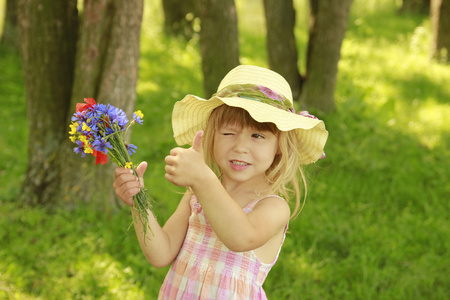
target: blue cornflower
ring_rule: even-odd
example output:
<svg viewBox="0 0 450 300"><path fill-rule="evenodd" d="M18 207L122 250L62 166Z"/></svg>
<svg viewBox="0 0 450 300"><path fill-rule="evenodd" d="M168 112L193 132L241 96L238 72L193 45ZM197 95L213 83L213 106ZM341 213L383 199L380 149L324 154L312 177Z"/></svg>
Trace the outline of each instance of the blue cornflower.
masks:
<svg viewBox="0 0 450 300"><path fill-rule="evenodd" d="M82 141L78 140L75 141L75 142L77 145L78 146L73 148L73 149L76 154L79 154L81 151L81 156L84 157L85 157L84 147L84 143Z"/></svg>
<svg viewBox="0 0 450 300"><path fill-rule="evenodd" d="M108 104L106 108L105 113L106 114L110 117L111 121L115 121L116 120L119 113L119 109L109 104Z"/></svg>
<svg viewBox="0 0 450 300"><path fill-rule="evenodd" d="M103 117L107 120L109 124L118 124L121 128L122 129L128 121L124 112L120 109L109 104L103 108L104 110Z"/></svg>
<svg viewBox="0 0 450 300"><path fill-rule="evenodd" d="M132 144L126 144L126 147L130 156L134 154L136 152L137 146L136 146Z"/></svg>
<svg viewBox="0 0 450 300"><path fill-rule="evenodd" d="M113 148L111 144L108 142L102 139L96 139L92 144L93 147L96 151L101 152L106 154L107 153L108 153L107 147L108 148L112 149Z"/></svg>
<svg viewBox="0 0 450 300"><path fill-rule="evenodd" d="M95 133L98 132L99 128L98 127L98 123L96 120L95 122L93 118L88 124L91 129L91 131Z"/></svg>
<svg viewBox="0 0 450 300"><path fill-rule="evenodd" d="M133 113L133 117L134 121L142 125L143 125L143 119L142 121L143 116L142 112L140 110L138 111L137 111Z"/></svg>
<svg viewBox="0 0 450 300"><path fill-rule="evenodd" d="M87 118L86 115L81 112L76 112L76 113L72 115L71 120L73 122L77 122L81 123L86 122Z"/></svg>

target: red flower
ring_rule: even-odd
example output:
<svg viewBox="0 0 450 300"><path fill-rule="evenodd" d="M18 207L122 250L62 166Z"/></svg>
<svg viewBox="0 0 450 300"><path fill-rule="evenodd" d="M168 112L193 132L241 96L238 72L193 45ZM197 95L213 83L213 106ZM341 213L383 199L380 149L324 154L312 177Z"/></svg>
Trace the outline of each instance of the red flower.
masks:
<svg viewBox="0 0 450 300"><path fill-rule="evenodd" d="M91 107L93 107L96 103L96 101L92 98L84 98L84 101L87 103L77 103L76 106L76 112L82 112L86 110Z"/></svg>
<svg viewBox="0 0 450 300"><path fill-rule="evenodd" d="M93 154L96 158L96 165L100 163L101 164L103 165L107 163L108 159L107 155L101 152L94 150L93 149Z"/></svg>

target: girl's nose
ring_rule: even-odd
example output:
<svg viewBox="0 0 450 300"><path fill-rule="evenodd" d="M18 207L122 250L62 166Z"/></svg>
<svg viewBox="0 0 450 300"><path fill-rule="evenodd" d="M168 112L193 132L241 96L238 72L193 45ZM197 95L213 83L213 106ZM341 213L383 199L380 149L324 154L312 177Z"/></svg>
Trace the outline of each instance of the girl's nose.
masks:
<svg viewBox="0 0 450 300"><path fill-rule="evenodd" d="M234 151L238 153L247 153L249 148L249 139L242 135L238 135L238 137L235 141Z"/></svg>

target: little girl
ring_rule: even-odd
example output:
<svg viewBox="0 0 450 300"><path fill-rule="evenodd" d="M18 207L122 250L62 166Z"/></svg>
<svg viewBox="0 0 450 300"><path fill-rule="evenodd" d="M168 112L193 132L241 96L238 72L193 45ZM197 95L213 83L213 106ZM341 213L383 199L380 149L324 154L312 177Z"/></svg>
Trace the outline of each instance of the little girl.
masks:
<svg viewBox="0 0 450 300"><path fill-rule="evenodd" d="M178 186L188 187L176 210L162 228L151 213L148 219L154 235L147 231L147 237L143 236L142 224L134 217L134 224L141 248L149 262L157 268L172 264L159 293L159 299L267 299L262 286L267 275L277 259L284 240L290 217L295 216L301 208L299 180L304 180L301 165L309 164L321 158L328 135L323 122L308 114L296 114L293 107L292 94L288 83L278 74L270 70L258 67L241 65L230 71L222 81L216 94L208 101L190 94L175 104L172 119L175 140L180 145L193 143L189 149L178 148L172 149L166 159L165 176L168 181ZM117 195L129 206L133 205L133 197L139 190L140 184L129 169L116 168L114 187ZM295 200L292 213L287 202L293 189ZM147 165L144 161L137 169L138 176L142 178Z"/></svg>

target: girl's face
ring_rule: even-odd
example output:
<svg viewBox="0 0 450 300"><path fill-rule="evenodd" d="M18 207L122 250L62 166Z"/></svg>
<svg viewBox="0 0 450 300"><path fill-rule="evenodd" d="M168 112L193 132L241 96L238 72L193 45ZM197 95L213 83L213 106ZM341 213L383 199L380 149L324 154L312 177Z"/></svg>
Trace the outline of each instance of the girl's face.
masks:
<svg viewBox="0 0 450 300"><path fill-rule="evenodd" d="M242 126L231 124L224 124L214 133L214 157L217 164L222 170L223 181L224 185L229 184L235 184L250 183L254 188L261 187L261 184L266 185L267 181L265 175L266 172L272 164L278 151L278 137L270 131L259 130L249 126Z"/></svg>

